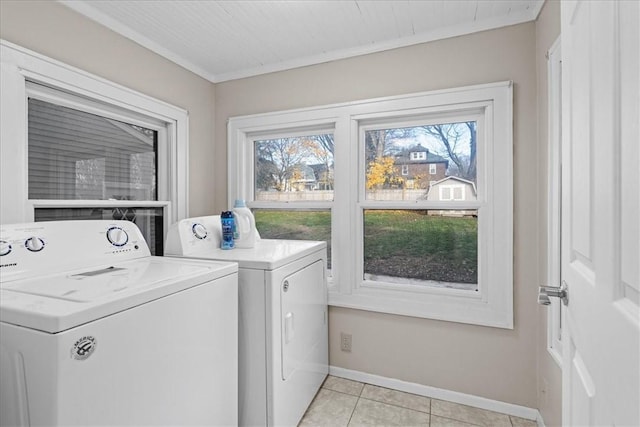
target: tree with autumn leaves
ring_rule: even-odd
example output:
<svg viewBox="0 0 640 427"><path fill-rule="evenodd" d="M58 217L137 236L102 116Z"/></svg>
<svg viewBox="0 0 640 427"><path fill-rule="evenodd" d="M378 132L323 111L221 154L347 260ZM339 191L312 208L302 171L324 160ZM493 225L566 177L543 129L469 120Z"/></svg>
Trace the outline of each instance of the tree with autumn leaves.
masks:
<svg viewBox="0 0 640 427"><path fill-rule="evenodd" d="M391 185L393 181L397 179L394 163L394 158L390 156L383 156L369 162L366 177L366 185L367 189L379 189Z"/></svg>

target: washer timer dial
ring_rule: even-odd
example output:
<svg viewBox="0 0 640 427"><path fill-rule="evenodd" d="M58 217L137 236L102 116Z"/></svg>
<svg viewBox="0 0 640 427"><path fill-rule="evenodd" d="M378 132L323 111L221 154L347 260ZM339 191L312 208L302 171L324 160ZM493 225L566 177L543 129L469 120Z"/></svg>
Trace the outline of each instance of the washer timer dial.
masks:
<svg viewBox="0 0 640 427"><path fill-rule="evenodd" d="M6 241L2 240L0 240L0 256L3 256L8 254L12 251L12 247L10 243Z"/></svg>
<svg viewBox="0 0 640 427"><path fill-rule="evenodd" d="M128 235L125 230L119 227L112 227L107 230L106 236L108 240L112 245L120 247L125 245L128 241Z"/></svg>
<svg viewBox="0 0 640 427"><path fill-rule="evenodd" d="M194 223L192 227L192 231L196 238L201 239L205 239L207 236L207 229L202 224L198 223Z"/></svg>
<svg viewBox="0 0 640 427"><path fill-rule="evenodd" d="M40 238L34 236L29 238L25 241L25 246L29 251L34 252L38 252L44 249L45 244L43 240Z"/></svg>

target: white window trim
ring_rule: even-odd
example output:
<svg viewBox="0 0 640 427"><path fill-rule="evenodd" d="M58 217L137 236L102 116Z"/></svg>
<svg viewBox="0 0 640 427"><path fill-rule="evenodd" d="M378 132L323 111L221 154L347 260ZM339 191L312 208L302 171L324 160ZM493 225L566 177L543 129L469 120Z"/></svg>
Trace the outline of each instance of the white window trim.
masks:
<svg viewBox="0 0 640 427"><path fill-rule="evenodd" d="M548 79L548 170L547 215L547 286L560 286L561 278L561 127L561 49L560 38L558 38L548 51L547 71ZM563 308L558 298L552 298L547 312L547 350L557 364L562 367L561 317Z"/></svg>
<svg viewBox="0 0 640 427"><path fill-rule="evenodd" d="M332 252L340 259L332 267L332 278L329 285L329 305L512 329L513 325L513 231L512 88L511 81L488 84L293 110L230 118L228 125L228 192L229 204L238 197L247 200L250 207L259 207L253 201L253 168L252 135L257 133L278 132L303 128L334 128L335 183L332 210ZM362 211L368 207L396 209L408 208L405 204L390 202L369 202L364 200L364 184L361 174L364 160L361 133L363 127L377 120L398 123L438 114L435 120L449 114L459 116L467 111L476 114L480 110L484 126L484 145L478 148L478 162L484 164L478 176L478 200L463 202L415 202L414 208L447 209L479 209L478 241L479 261L479 288L477 292L406 285L374 286L364 283L362 272L362 248L357 247L362 240ZM319 204L298 202L290 207L314 207Z"/></svg>
<svg viewBox="0 0 640 427"><path fill-rule="evenodd" d="M434 163L430 164L429 165L429 173L430 175L434 175L437 174L437 164L432 164Z"/></svg>
<svg viewBox="0 0 640 427"><path fill-rule="evenodd" d="M401 175L406 176L410 175L409 174L409 165L401 165Z"/></svg>
<svg viewBox="0 0 640 427"><path fill-rule="evenodd" d="M158 202L133 202L137 206L157 206L165 208L165 233L170 223L188 217L188 113L184 110L58 61L0 39L0 91L2 95L0 99L0 178L3 185L0 194L0 217L3 223L28 222L34 221L34 207L71 206L65 202L28 200L27 117L27 82L31 81L93 101L104 106L131 111L135 115L148 117L167 125L165 153L159 153L165 160L158 163ZM78 207L102 206L102 201L77 201ZM110 206L131 206L132 202L116 201L107 201Z"/></svg>

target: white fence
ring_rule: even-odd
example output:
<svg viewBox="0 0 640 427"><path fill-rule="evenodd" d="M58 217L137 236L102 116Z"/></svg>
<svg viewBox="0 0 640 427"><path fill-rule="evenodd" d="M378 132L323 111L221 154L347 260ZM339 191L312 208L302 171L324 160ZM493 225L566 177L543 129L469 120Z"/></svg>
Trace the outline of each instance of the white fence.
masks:
<svg viewBox="0 0 640 427"><path fill-rule="evenodd" d="M333 200L333 191L329 190L315 190L310 191L297 191L287 192L267 191L257 192L256 197L257 201L271 201L275 202L298 201L329 201ZM426 194L427 190L385 189L367 192L367 200L395 201L410 200L419 200L426 199Z"/></svg>
<svg viewBox="0 0 640 427"><path fill-rule="evenodd" d="M273 191L264 191L256 192L256 200L261 201L286 202L287 201L332 201L334 192L331 190L313 190L311 191L287 191L283 192Z"/></svg>
<svg viewBox="0 0 640 427"><path fill-rule="evenodd" d="M367 194L367 200L386 201L402 201L425 200L426 198L427 190L423 189L412 190L408 189L383 189L379 190L369 191Z"/></svg>

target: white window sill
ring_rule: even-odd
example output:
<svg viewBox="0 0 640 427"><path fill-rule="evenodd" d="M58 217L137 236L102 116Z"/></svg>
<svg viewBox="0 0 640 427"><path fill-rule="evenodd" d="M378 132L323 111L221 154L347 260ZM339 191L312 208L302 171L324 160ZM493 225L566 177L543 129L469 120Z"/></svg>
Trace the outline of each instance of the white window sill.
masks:
<svg viewBox="0 0 640 427"><path fill-rule="evenodd" d="M354 287L351 293L341 293L333 281L329 279L328 303L332 306L421 318L509 329L513 329L513 314L506 302L512 300L512 293L508 292L499 299L494 297L491 304L482 295L481 291L470 291L451 289L425 288L420 292L411 291L400 289L391 289L380 286L376 287Z"/></svg>

